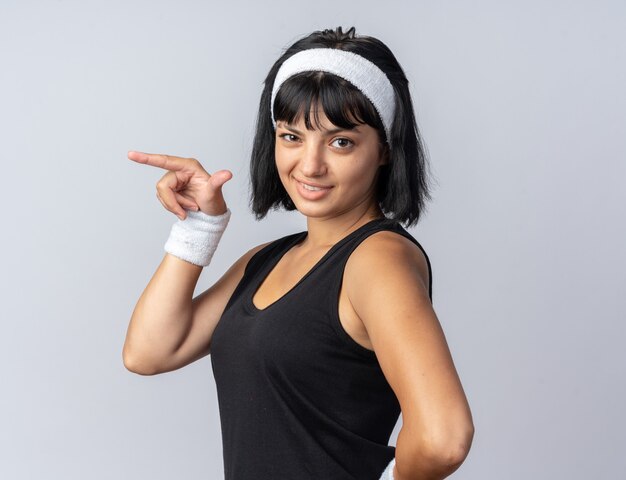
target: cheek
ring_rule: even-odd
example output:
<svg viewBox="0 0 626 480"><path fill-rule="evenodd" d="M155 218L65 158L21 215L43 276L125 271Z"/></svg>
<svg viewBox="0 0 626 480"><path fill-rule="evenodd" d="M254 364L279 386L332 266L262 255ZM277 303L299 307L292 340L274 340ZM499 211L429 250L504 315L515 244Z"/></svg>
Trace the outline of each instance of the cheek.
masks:
<svg viewBox="0 0 626 480"><path fill-rule="evenodd" d="M281 175L285 168L285 160L283 156L277 151L275 153L275 165L277 170Z"/></svg>
<svg viewBox="0 0 626 480"><path fill-rule="evenodd" d="M287 187L287 183L291 172L293 167L290 161L289 162L289 157L283 154L282 155L278 152L276 152L275 157L275 164L278 174L280 180L284 187Z"/></svg>
<svg viewBox="0 0 626 480"><path fill-rule="evenodd" d="M275 148L275 163L277 168L279 172L284 171L288 171L292 166L292 161L288 152L279 148Z"/></svg>
<svg viewBox="0 0 626 480"><path fill-rule="evenodd" d="M338 172L344 180L344 181L353 185L359 185L366 189L368 188L376 172L377 166L374 166L374 161L369 159L363 161L359 160L355 160L350 163L344 165L340 173Z"/></svg>

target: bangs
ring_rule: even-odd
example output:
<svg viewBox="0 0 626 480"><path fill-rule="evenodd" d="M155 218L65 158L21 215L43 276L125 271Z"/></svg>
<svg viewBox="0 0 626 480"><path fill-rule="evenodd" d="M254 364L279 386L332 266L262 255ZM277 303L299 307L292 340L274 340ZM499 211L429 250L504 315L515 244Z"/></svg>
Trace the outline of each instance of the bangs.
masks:
<svg viewBox="0 0 626 480"><path fill-rule="evenodd" d="M284 121L292 125L298 122L303 114L305 125L308 130L320 129L319 111L316 107L313 112L313 120L310 114L312 108L320 105L331 123L340 128L350 129L360 124L367 124L379 131L380 140L384 140L384 128L377 112L370 101L359 90L346 80L328 72L310 71L296 74L285 81L281 86L276 96L274 107L275 122Z"/></svg>

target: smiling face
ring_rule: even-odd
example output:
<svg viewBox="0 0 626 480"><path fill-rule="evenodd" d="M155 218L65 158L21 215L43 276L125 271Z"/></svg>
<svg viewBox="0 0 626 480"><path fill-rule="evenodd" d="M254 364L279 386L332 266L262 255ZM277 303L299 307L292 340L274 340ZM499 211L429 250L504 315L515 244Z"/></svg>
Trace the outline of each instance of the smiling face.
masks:
<svg viewBox="0 0 626 480"><path fill-rule="evenodd" d="M372 208L377 209L375 194L376 181L379 167L387 161L377 130L366 124L360 124L351 129L339 129L329 121L324 112L319 110L319 123L314 130L307 130L302 114L296 123L289 125L282 121L277 121L275 152L276 165L282 184L298 210L307 217L332 218L355 211L363 213Z"/></svg>

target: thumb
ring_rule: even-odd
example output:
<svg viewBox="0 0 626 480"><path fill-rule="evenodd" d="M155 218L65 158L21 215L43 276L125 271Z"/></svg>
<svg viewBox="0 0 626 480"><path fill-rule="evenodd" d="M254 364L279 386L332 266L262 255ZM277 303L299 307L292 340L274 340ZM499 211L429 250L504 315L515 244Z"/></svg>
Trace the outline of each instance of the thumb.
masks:
<svg viewBox="0 0 626 480"><path fill-rule="evenodd" d="M221 188L226 182L232 178L233 174L228 170L220 170L211 174L210 181L213 187L217 189L221 189Z"/></svg>

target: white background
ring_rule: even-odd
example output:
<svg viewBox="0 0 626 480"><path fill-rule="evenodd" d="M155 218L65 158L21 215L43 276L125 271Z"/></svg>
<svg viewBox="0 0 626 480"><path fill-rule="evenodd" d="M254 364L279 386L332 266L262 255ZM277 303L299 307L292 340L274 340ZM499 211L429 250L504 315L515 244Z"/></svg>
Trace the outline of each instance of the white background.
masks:
<svg viewBox="0 0 626 480"><path fill-rule="evenodd" d="M622 1L366 1L264 2L136 1L6 1L0 5L0 138L2 230L0 249L1 314L0 477L4 479L223 479L221 437L216 395L209 356L175 372L145 378L125 370L120 353L133 307L164 255L163 246L175 217L157 202L155 186L164 171L127 160L128 149L196 157L209 172L228 167L235 176L223 189L233 217L211 265L202 273L196 294L210 286L236 258L252 246L307 227L299 212L274 212L258 223L248 208L248 161L263 78L286 46L317 29L355 26L359 34L377 36L390 47L406 72L437 186L425 218L409 231L425 246L433 265L433 300L474 415L476 433L469 457L451 479L616 479L626 470L624 406L626 402L625 305L626 105L626 7Z"/></svg>

